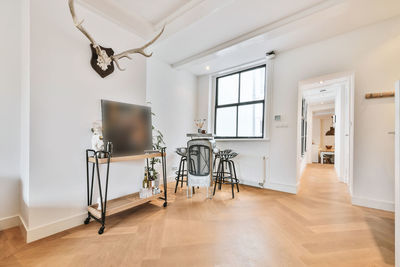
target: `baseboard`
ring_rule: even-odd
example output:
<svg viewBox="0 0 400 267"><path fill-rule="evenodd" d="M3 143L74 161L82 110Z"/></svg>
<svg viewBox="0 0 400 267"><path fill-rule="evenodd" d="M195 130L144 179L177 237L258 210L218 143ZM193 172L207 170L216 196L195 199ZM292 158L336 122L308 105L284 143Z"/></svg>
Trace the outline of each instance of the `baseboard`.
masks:
<svg viewBox="0 0 400 267"><path fill-rule="evenodd" d="M23 232L25 231L26 237L26 242L28 243L47 237L52 235L69 229L83 224L84 221L87 216L87 212L82 213L50 223L33 228L21 227ZM168 182L176 180L174 176L168 177Z"/></svg>
<svg viewBox="0 0 400 267"><path fill-rule="evenodd" d="M177 176L169 176L168 175L167 180L168 183L176 181L175 178ZM159 183L162 184L162 183L163 182Z"/></svg>
<svg viewBox="0 0 400 267"><path fill-rule="evenodd" d="M19 217L20 223L19 227L22 234L24 238L24 239L26 243L27 237L27 233L28 229L27 225L24 220L22 216L21 215L17 216Z"/></svg>
<svg viewBox="0 0 400 267"><path fill-rule="evenodd" d="M264 185L264 189L265 188L272 190L288 193L295 194L297 194L297 186L295 185L284 184L278 183L268 182Z"/></svg>
<svg viewBox="0 0 400 267"><path fill-rule="evenodd" d="M15 215L13 216L12 216L0 219L0 231L8 229L14 227L19 226L21 222L20 223L20 219L19 215Z"/></svg>
<svg viewBox="0 0 400 267"><path fill-rule="evenodd" d="M26 238L26 242L28 243L47 237L60 232L77 226L82 225L84 220L87 216L87 212L79 214L47 224L38 227L32 228L27 229Z"/></svg>
<svg viewBox="0 0 400 267"><path fill-rule="evenodd" d="M395 208L395 206L394 202L380 200L370 199L359 197L353 196L352 199L352 204L358 206L366 207L370 208L377 209L394 212Z"/></svg>
<svg viewBox="0 0 400 267"><path fill-rule="evenodd" d="M297 186L295 185L291 185L276 183L272 183L268 182L263 185L265 186L261 186L258 182L247 180L240 179L240 183L246 185L254 187L263 188L272 190L277 191L294 194L298 193L297 192Z"/></svg>

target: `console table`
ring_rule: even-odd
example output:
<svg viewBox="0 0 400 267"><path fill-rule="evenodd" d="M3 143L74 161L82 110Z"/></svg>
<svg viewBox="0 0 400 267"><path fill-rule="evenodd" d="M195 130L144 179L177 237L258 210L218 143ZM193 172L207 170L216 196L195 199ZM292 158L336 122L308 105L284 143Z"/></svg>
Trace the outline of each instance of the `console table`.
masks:
<svg viewBox="0 0 400 267"><path fill-rule="evenodd" d="M330 155L334 156L335 154L335 152L333 151L321 151L320 154L321 160L321 164L324 164L324 160L323 160L325 155Z"/></svg>
<svg viewBox="0 0 400 267"><path fill-rule="evenodd" d="M87 196L88 216L83 223L88 224L92 218L101 224L101 226L97 233L101 234L104 232L105 226L105 221L106 217L151 201L158 198L164 200L163 206L167 207L167 188L166 165L166 148L162 148L162 150L155 153L148 153L137 155L118 157L112 157L111 153L104 151L96 151L89 149L86 150L87 187ZM139 192L110 200L107 199L110 164L110 163L117 162L122 162L146 159L147 167L149 167L149 158L161 157L162 165L163 184L164 190L159 194L146 198L139 198ZM99 210L98 208L98 204L93 204L93 188L95 173L96 173L99 189L100 201L102 204ZM101 182L100 170L99 166L102 164L106 164L106 177L104 189ZM105 155L102 159L98 156Z"/></svg>

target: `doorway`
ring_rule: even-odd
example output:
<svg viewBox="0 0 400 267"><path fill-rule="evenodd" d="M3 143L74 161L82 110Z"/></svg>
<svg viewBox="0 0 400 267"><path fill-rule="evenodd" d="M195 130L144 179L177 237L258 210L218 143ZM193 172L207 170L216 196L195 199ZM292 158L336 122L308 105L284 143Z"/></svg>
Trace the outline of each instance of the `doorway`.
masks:
<svg viewBox="0 0 400 267"><path fill-rule="evenodd" d="M334 165L336 175L340 181L348 185L350 196L353 192L353 140L354 102L354 73L340 73L317 77L299 82L298 107L298 126L297 149L297 184L299 184L301 177L306 166L311 163L320 164L330 164Z"/></svg>

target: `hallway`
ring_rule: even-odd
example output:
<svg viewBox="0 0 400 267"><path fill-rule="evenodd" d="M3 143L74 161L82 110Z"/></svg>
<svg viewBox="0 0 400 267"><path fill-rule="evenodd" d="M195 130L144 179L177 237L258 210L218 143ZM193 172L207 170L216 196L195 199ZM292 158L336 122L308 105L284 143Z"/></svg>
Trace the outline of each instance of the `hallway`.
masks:
<svg viewBox="0 0 400 267"><path fill-rule="evenodd" d="M317 258L326 258L320 264L343 266L394 266L394 213L355 206L351 205L351 198L347 190L347 185L338 181L335 172L334 165L309 164L303 175L297 197L297 202L300 206L297 211L301 210L301 215L307 219L307 228L314 233L308 236L307 241L303 246Z"/></svg>
<svg viewBox="0 0 400 267"><path fill-rule="evenodd" d="M185 188L179 190L177 194L173 194L173 184L169 186L171 193L171 202L165 210L157 201L109 218L105 233L101 236L97 235L98 224L93 222L86 226L82 225L42 240L29 244L24 244L18 228L10 229L0 233L0 266L184 266L355 266L394 266L394 213L352 206L344 184L337 181L332 165L307 165L298 195L243 186L235 199L231 200L229 186L217 192L213 200L205 200L204 192L197 192L192 199L187 199Z"/></svg>

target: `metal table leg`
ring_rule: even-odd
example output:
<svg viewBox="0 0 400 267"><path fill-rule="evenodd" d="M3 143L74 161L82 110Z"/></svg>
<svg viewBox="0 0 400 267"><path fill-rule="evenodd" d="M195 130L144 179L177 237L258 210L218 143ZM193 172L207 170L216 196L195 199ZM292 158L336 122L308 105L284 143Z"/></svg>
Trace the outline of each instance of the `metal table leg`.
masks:
<svg viewBox="0 0 400 267"><path fill-rule="evenodd" d="M166 159L165 155L166 147L163 147L161 150L162 168L163 175L164 193L164 202L163 206L166 207L167 205L167 177L166 172L167 174L166 167Z"/></svg>
<svg viewBox="0 0 400 267"><path fill-rule="evenodd" d="M103 151L100 151L96 152L95 157L97 175L99 190L101 209L101 223L102 225L97 233L101 234L104 232L105 226L106 210L107 200L108 186L109 174L109 170L111 154L108 152ZM105 191L104 198L103 198L101 182L101 178L100 173L98 160L99 156L100 153L104 153L107 157L107 163L106 180Z"/></svg>

